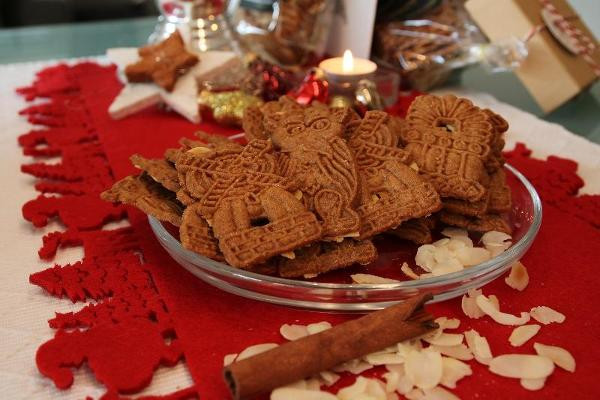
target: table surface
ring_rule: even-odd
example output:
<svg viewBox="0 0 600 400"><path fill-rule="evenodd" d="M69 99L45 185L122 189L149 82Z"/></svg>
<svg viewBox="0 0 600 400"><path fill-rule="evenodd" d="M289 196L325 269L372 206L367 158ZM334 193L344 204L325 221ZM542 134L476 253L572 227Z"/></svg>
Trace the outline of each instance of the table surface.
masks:
<svg viewBox="0 0 600 400"><path fill-rule="evenodd" d="M140 18L111 21L31 27L0 30L0 64L62 58L81 57L103 54L108 47L137 46L145 43L155 24L156 18ZM550 121L562 125L570 131L585 137L600 144L600 82L597 82L588 89L550 114L544 115L531 96L513 73L499 73L492 76L479 67L470 67L455 75L449 84L457 85L461 87L489 93L498 99Z"/></svg>

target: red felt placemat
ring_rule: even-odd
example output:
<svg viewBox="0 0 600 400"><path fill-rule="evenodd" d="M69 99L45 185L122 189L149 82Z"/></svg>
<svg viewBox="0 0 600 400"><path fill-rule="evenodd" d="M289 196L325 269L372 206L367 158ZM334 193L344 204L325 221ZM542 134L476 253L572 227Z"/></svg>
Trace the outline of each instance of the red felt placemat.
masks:
<svg viewBox="0 0 600 400"><path fill-rule="evenodd" d="M541 392L524 391L517 380L504 379L488 372L485 366L472 361L473 375L460 381L454 392L461 398L496 399L501 389L503 398L572 398L593 399L600 393L594 348L600 333L599 319L595 315L595 290L600 284L600 279L595 270L599 261L600 231L598 216L600 201L598 196L577 196L577 190L584 183L577 177L575 162L554 158L543 161L531 159L524 148L520 147L508 154L510 163L526 175L540 192L544 206L543 222L537 240L522 261L528 268L531 283L523 293L509 288L501 278L486 286L483 292L498 295L502 311L518 314L540 305L549 306L567 315L566 323L544 326L535 338L519 348L512 348L507 341L513 328L499 325L486 318L471 321L461 313L460 298L431 306L432 314L461 318L461 331L474 328L487 337L494 355L512 352L533 353L532 342L537 342L566 347L577 360L577 370L574 375L557 368ZM223 399L229 396L221 377L223 355L236 353L252 344L283 341L277 332L283 323L308 323L327 320L335 324L353 316L306 311L272 305L242 298L221 291L206 284L187 272L169 257L155 239L144 214L134 209L127 209L135 238L141 249L147 269L158 294L168 310L169 320L196 385L195 389L202 399ZM230 134L235 132L209 123L193 125L173 113L155 108L118 121L110 119L107 113L108 106L121 87L114 74L114 69L87 63L69 71L73 78L64 86L71 91L74 80L91 125L115 180L135 172L128 159L135 152L147 157L161 157L166 147L174 147L181 136L192 137L192 133L199 129L215 133Z"/></svg>

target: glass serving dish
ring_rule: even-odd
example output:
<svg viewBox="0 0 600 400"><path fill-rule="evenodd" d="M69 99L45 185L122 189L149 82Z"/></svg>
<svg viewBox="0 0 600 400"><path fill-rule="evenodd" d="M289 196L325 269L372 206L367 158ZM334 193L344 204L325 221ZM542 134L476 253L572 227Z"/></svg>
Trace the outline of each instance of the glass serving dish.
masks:
<svg viewBox="0 0 600 400"><path fill-rule="evenodd" d="M434 296L433 303L462 295L472 288L479 288L500 276L525 254L534 241L540 227L542 218L542 208L539 196L528 180L508 163L505 167L508 185L511 189L513 207L508 216L513 232L512 246L499 255L485 262L458 272L417 280L405 280L398 283L372 284L351 284L350 274L362 272L395 279L401 279L400 265L405 261L413 265L417 246L395 238L376 238L375 242L380 255L376 262L367 266L358 266L321 275L314 280L296 280L258 274L241 270L184 249L172 230L154 218L148 217L151 227L159 242L175 261L200 279L227 292L252 299L289 306L330 311L369 311L383 308L422 292L432 292Z"/></svg>

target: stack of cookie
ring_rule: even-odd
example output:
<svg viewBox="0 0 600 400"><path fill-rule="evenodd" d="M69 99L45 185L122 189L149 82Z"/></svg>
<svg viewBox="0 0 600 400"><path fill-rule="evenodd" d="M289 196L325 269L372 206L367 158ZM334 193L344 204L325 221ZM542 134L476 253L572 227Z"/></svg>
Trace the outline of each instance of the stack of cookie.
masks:
<svg viewBox="0 0 600 400"><path fill-rule="evenodd" d="M507 129L502 119L489 111L481 111L465 100L448 97L421 96L412 106L405 122L380 111L370 111L362 118L349 108L330 108L322 104L302 106L289 97L246 109L243 125L248 144L244 146L222 137L199 133L199 140L182 139L180 148L167 150L164 159L149 160L135 154L131 162L144 173L122 179L102 195L104 199L131 204L163 221L179 226L181 243L185 248L241 269L287 277L308 277L357 263L366 265L378 257L371 239L376 235L387 232L421 243L432 242L431 231L436 220L474 230L508 230L499 213L510 207L510 196L501 168L502 133Z"/></svg>
<svg viewBox="0 0 600 400"><path fill-rule="evenodd" d="M508 124L503 118L489 110L483 110L475 106L468 100L449 95L441 97L428 95L419 97L411 104L401 134L403 144L419 167L420 174L433 184L442 199L443 211L439 213L439 220L446 224L480 232L495 231L510 233L510 228L501 214L511 210L511 196L503 169L504 160L502 154L504 143L503 134L508 128Z"/></svg>

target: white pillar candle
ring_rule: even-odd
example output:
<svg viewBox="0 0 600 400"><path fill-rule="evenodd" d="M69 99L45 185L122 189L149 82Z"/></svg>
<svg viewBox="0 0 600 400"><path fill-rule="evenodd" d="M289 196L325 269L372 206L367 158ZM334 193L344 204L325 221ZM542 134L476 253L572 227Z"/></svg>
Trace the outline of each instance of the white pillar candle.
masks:
<svg viewBox="0 0 600 400"><path fill-rule="evenodd" d="M377 65L373 62L367 59L359 58L354 58L350 50L346 50L343 57L330 58L322 61L319 66L324 72L327 79L336 82L356 82L372 75L377 69Z"/></svg>

